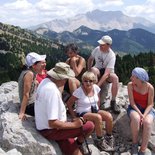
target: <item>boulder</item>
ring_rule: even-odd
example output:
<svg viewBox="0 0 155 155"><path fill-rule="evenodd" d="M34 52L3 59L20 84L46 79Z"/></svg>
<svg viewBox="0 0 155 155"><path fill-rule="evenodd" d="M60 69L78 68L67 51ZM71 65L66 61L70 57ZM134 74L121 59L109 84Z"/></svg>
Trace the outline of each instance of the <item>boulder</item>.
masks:
<svg viewBox="0 0 155 155"><path fill-rule="evenodd" d="M41 136L35 128L35 124L34 119L33 117L27 117L29 118L25 121L21 121L18 117L19 105L18 88L18 84L15 82L10 82L2 85L0 89L2 93L0 95L0 113L1 111L0 120L0 146L3 150L8 151L15 148L24 155L60 155L62 154L58 145L54 140L50 142Z"/></svg>
<svg viewBox="0 0 155 155"><path fill-rule="evenodd" d="M21 121L18 117L19 107L18 84L17 82L12 81L2 84L0 87L0 155L38 155L62 155L61 151L58 145L55 141L49 141L42 137L35 127L35 122L34 117L28 117L26 121ZM129 119L126 113L126 109L129 103L128 100L127 87L120 83L119 92L116 100L118 104L122 106L121 113L118 115L112 114L114 118L114 128L113 133L115 138L116 144L116 151L113 153L116 155L123 154L121 155L130 154L131 146L131 133L129 123ZM87 140L88 142L93 154L97 155L104 154L106 155L111 154L103 151L101 153L95 146L92 137ZM149 143L149 147L151 151L155 151L155 123L154 121L152 134ZM110 99L110 90L108 90L108 96L106 101L109 103ZM110 89L110 86L107 87Z"/></svg>

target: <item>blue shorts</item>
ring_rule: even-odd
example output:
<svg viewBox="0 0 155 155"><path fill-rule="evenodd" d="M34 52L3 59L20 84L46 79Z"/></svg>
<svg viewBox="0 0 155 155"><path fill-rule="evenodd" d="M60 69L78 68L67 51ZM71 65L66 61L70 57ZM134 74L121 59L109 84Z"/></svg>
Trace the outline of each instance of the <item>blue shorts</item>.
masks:
<svg viewBox="0 0 155 155"><path fill-rule="evenodd" d="M135 108L134 110L130 104L127 109L127 113L130 118L130 115L131 111L135 111ZM153 108L152 108L149 113L150 114L152 115L155 120L155 109ZM143 114L145 110L146 109L142 108L139 104L136 104L136 105L141 112Z"/></svg>

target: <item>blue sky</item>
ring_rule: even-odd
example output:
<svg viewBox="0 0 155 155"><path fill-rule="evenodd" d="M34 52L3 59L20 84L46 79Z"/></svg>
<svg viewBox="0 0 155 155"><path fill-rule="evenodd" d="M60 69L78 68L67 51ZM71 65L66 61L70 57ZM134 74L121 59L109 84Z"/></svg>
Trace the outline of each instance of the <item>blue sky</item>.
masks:
<svg viewBox="0 0 155 155"><path fill-rule="evenodd" d="M155 22L155 0L0 0L0 22L14 25L19 26L24 28L28 27L56 19L62 19L66 18L73 17L77 14L81 14L95 9L99 9L103 11L111 11L120 10L126 15L134 17L135 16L143 17L153 22Z"/></svg>

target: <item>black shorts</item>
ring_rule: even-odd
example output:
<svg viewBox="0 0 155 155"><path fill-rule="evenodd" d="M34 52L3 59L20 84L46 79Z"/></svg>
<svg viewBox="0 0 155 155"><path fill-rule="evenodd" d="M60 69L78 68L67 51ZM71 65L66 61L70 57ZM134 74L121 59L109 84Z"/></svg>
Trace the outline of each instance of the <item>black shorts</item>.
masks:
<svg viewBox="0 0 155 155"><path fill-rule="evenodd" d="M34 103L30 104L26 107L25 113L32 116L35 116L34 107Z"/></svg>
<svg viewBox="0 0 155 155"><path fill-rule="evenodd" d="M100 78L105 72L105 68L101 68L100 70L99 68L100 74Z"/></svg>

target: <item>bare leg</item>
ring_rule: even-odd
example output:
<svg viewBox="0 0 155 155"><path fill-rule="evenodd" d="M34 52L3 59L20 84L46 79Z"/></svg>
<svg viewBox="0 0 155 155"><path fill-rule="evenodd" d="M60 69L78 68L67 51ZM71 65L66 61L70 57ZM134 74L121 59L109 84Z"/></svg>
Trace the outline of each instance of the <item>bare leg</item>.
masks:
<svg viewBox="0 0 155 155"><path fill-rule="evenodd" d="M98 113L102 116L102 120L106 122L106 131L110 136L112 134L113 124L113 119L112 115L108 112L103 110L100 110Z"/></svg>
<svg viewBox="0 0 155 155"><path fill-rule="evenodd" d="M82 154L79 148L78 148L74 151L73 155L82 155Z"/></svg>
<svg viewBox="0 0 155 155"><path fill-rule="evenodd" d="M99 76L100 78L100 72L98 68L94 67L92 67L91 70L95 75L96 77L96 84L98 81Z"/></svg>
<svg viewBox="0 0 155 155"><path fill-rule="evenodd" d="M119 80L117 75L113 73L111 73L109 79L108 77L108 81L112 83L111 91L112 95L112 99L115 98L116 98L118 92L118 88Z"/></svg>
<svg viewBox="0 0 155 155"><path fill-rule="evenodd" d="M72 94L80 85L80 81L75 78L70 79L68 80L70 92Z"/></svg>
<svg viewBox="0 0 155 155"><path fill-rule="evenodd" d="M138 142L138 136L140 128L140 116L136 111L132 111L130 114L131 123L130 123L132 135L132 138L133 144L137 144Z"/></svg>
<svg viewBox="0 0 155 155"><path fill-rule="evenodd" d="M85 119L93 122L95 126L96 135L99 137L102 137L102 126L101 128L102 119L101 115L96 113L87 113L82 117Z"/></svg>
<svg viewBox="0 0 155 155"><path fill-rule="evenodd" d="M151 133L153 120L153 116L149 114L149 115L146 116L143 121L143 125L142 138L142 142L140 150L143 152L146 150L148 143Z"/></svg>

